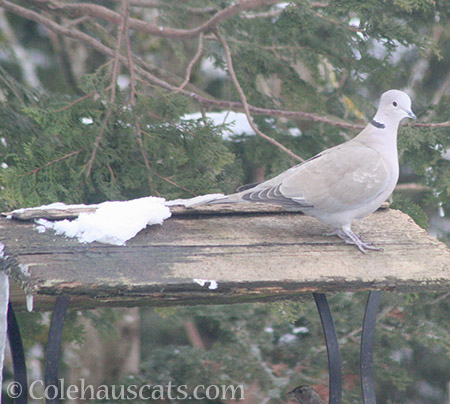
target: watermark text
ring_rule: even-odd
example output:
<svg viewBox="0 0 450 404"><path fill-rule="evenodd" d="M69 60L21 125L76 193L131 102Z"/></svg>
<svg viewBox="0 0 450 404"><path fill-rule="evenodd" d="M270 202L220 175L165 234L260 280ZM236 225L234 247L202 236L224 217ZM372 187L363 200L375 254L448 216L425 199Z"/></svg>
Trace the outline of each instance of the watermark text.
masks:
<svg viewBox="0 0 450 404"><path fill-rule="evenodd" d="M66 384L64 379L58 379L58 386L53 385L45 386L43 380L35 380L27 387L28 397L34 400L52 400L57 398L60 400L84 400L88 401L95 400L180 400L231 400L238 401L244 399L244 385L198 385L191 388L187 385L176 385L170 382L164 385L137 384L119 385L103 385L95 386L86 382L82 377L76 384ZM17 382L11 382L7 385L6 392L9 397L15 399L23 395L25 391L23 386Z"/></svg>

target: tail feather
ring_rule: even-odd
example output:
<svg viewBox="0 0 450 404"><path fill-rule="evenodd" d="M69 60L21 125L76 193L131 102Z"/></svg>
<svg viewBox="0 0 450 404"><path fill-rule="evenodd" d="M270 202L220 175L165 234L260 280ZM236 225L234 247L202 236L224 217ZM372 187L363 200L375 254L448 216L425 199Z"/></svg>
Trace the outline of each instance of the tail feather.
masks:
<svg viewBox="0 0 450 404"><path fill-rule="evenodd" d="M219 204L234 203L238 203L243 201L243 199L240 193L237 193L233 194L227 195L211 201L207 202L208 206L210 204Z"/></svg>

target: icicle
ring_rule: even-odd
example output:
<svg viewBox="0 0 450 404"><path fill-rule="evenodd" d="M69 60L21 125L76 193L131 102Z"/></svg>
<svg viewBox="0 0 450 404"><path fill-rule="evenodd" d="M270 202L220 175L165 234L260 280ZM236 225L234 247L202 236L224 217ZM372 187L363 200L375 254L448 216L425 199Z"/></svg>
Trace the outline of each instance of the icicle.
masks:
<svg viewBox="0 0 450 404"><path fill-rule="evenodd" d="M33 295L31 294L27 294L26 297L26 305L28 313L33 311Z"/></svg>
<svg viewBox="0 0 450 404"><path fill-rule="evenodd" d="M9 279L7 275L4 271L0 271L0 386L2 386L3 380L3 371L4 355L7 338L7 317L9 297ZM4 256L4 245L0 243L0 261Z"/></svg>

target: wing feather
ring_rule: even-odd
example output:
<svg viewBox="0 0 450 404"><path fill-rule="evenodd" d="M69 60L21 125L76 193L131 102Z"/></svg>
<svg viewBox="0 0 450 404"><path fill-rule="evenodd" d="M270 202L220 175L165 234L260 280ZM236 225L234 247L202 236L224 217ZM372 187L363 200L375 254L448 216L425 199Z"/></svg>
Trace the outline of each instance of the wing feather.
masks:
<svg viewBox="0 0 450 404"><path fill-rule="evenodd" d="M240 194L243 200L278 204L289 210L304 210L317 209L323 212L335 212L358 208L379 196L386 188L389 182L389 171L383 159L378 152L359 143L355 142L335 147L324 152L268 181L262 183L254 188Z"/></svg>

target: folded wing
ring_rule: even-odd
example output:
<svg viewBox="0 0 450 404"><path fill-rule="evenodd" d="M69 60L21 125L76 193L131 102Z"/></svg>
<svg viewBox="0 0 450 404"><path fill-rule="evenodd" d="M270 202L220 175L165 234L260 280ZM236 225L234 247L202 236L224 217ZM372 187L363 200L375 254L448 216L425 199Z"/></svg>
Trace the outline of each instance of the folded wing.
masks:
<svg viewBox="0 0 450 404"><path fill-rule="evenodd" d="M345 147L338 146L316 156L304 163L296 166L282 174L247 191L240 193L242 199L255 202L262 202L278 204L289 210L302 210L317 209L321 211L330 213L354 209L366 204L380 195L386 188L389 182L389 172L380 154L372 149L357 142L345 144Z"/></svg>

